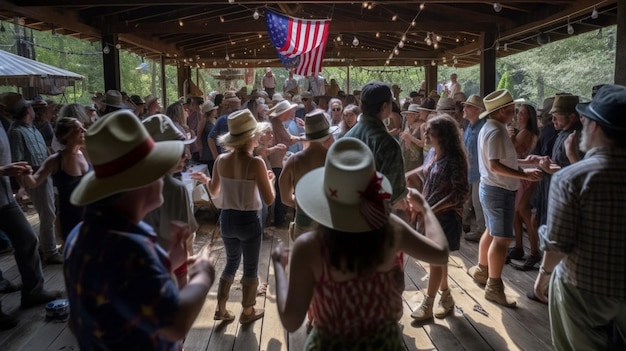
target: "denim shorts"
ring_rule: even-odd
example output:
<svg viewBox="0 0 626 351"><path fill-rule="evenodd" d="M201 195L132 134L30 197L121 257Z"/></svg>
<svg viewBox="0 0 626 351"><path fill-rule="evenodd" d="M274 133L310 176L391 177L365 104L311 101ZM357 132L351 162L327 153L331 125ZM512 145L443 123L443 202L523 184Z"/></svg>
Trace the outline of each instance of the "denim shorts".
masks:
<svg viewBox="0 0 626 351"><path fill-rule="evenodd" d="M515 205L515 200L516 192L493 186L485 185L481 183L479 190L480 201L482 205L485 219L486 226L490 231L491 236L506 238L514 238L513 224Z"/></svg>

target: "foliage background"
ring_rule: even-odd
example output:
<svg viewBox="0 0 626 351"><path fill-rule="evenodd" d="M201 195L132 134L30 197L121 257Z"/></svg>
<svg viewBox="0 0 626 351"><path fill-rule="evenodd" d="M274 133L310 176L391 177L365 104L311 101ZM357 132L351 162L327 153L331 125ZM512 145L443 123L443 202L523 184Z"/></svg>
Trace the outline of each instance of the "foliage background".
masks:
<svg viewBox="0 0 626 351"><path fill-rule="evenodd" d="M590 98L592 85L614 82L615 38L616 27L612 26L554 42L520 53L497 59L496 74L499 85L509 87L515 97L522 97L540 106L543 99L558 92L567 92L579 95L584 99ZM4 22L5 31L0 33L0 49L16 53L19 39L34 44L34 58L39 61L75 72L86 77L84 84L75 88L69 87L63 96L53 98L65 102L90 103L93 92L102 92L104 88L102 61L102 49L99 42L93 43L75 38L27 29ZM328 82L334 78L342 90L350 93L371 80L380 80L399 85L403 90L403 97L419 87L421 81L425 79L423 67L367 67L348 66L324 68L322 74ZM147 60L136 54L127 52L122 49L119 54L122 89L130 94L162 96L159 63ZM449 65L438 66L438 81L446 81L451 73L457 73L465 95L478 94L480 89L480 75L479 66L458 69ZM194 69L191 75L194 82L206 93L215 90L224 90L223 84L211 76L219 73L219 69ZM165 69L168 102L177 101L177 71L175 66L167 65ZM255 73L255 83L247 86L248 92L259 87L265 67L258 67ZM279 87L287 77L286 69L274 68ZM244 80L232 82L237 89L245 85ZM16 91L16 87L0 87L0 91Z"/></svg>

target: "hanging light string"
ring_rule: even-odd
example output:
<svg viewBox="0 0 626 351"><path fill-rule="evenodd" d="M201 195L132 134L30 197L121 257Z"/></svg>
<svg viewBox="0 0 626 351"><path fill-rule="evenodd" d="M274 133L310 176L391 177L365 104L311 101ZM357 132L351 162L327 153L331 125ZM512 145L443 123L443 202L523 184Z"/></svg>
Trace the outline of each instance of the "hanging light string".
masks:
<svg viewBox="0 0 626 351"><path fill-rule="evenodd" d="M418 18L422 12L425 7L424 3L420 4L420 5L417 13L409 24L407 28L404 32L399 43L395 45L395 47L389 51L391 52L388 58L385 62L385 66L389 66L390 62L393 58L395 54L395 56L399 55L399 50L404 47L404 42L411 28L415 26Z"/></svg>

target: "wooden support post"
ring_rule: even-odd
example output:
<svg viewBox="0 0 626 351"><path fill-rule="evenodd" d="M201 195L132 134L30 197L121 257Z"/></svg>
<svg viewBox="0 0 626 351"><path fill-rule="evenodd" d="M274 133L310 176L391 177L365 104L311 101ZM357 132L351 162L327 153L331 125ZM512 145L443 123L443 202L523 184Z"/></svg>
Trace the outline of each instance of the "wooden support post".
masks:
<svg viewBox="0 0 626 351"><path fill-rule="evenodd" d="M118 42L116 34L109 34L107 33L102 35L103 61L105 92L112 89L121 91L119 57L119 51L116 47Z"/></svg>
<svg viewBox="0 0 626 351"><path fill-rule="evenodd" d="M165 55L161 53L160 58L160 71L161 79L160 78L161 85L161 89L162 99L164 110L169 104L168 105L167 92L167 85L165 71Z"/></svg>
<svg viewBox="0 0 626 351"><path fill-rule="evenodd" d="M616 39L615 73L614 82L617 84L626 85L626 0L617 0L617 16Z"/></svg>
<svg viewBox="0 0 626 351"><path fill-rule="evenodd" d="M480 68L480 92L483 97L496 90L496 62L495 39L495 32L484 32L482 35L481 63Z"/></svg>
<svg viewBox="0 0 626 351"><path fill-rule="evenodd" d="M428 63L424 66L425 73L426 87L426 96L428 96L429 95L431 91L435 90L436 92L437 88L438 80L437 76L438 72L438 66L436 65L434 66Z"/></svg>

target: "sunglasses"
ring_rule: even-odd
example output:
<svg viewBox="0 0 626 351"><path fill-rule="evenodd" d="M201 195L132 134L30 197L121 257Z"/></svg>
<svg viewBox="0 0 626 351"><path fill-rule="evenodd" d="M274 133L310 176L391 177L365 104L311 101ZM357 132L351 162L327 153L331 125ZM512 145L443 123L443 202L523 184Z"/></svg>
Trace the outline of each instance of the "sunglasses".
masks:
<svg viewBox="0 0 626 351"><path fill-rule="evenodd" d="M343 109L339 108L332 108L332 111L337 112L341 111Z"/></svg>

